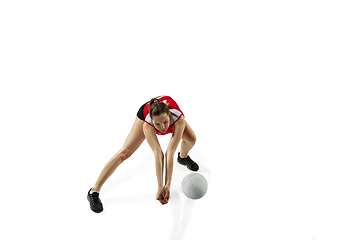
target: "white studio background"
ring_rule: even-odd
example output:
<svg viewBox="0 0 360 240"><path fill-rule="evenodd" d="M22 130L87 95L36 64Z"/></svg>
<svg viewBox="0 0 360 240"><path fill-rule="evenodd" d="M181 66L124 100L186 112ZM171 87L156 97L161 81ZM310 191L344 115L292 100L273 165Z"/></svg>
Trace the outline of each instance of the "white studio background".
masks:
<svg viewBox="0 0 360 240"><path fill-rule="evenodd" d="M354 1L211 1L1 1L0 6L0 104L1 108L0 157L1 200L0 216L2 235L9 239L35 238L42 239L172 239L320 240L341 239L354 240L360 238L359 153L360 134L359 59L359 8ZM181 191L181 180L190 172L175 162L170 203L164 207L155 200L156 178L153 155L146 141L130 159L123 163L105 184L100 195L106 211L97 215L90 210L86 196L106 162L120 149L130 130L138 109L143 103L158 95L170 95L177 101L197 136L197 143L190 154L201 166L200 172L208 179L209 189L204 198L196 201L187 200ZM159 137L164 150L171 136Z"/></svg>

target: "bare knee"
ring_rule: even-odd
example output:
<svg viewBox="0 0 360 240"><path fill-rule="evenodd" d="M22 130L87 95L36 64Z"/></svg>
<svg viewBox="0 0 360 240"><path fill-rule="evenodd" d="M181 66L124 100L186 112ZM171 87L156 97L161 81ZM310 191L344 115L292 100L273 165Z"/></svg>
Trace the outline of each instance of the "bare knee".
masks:
<svg viewBox="0 0 360 240"><path fill-rule="evenodd" d="M193 144L195 144L197 140L196 137L196 136L195 134L191 140Z"/></svg>
<svg viewBox="0 0 360 240"><path fill-rule="evenodd" d="M191 145L195 145L196 141L196 135L193 135L183 140L186 141L184 142L191 144Z"/></svg>
<svg viewBox="0 0 360 240"><path fill-rule="evenodd" d="M117 159L121 162L122 162L129 158L133 153L134 152L128 149L122 149L122 151L121 149L117 155Z"/></svg>

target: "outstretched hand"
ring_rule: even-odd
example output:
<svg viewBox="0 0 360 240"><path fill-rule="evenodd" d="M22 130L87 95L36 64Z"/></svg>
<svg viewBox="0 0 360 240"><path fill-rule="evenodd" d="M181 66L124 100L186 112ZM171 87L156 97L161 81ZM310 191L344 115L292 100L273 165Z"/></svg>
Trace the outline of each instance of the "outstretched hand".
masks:
<svg viewBox="0 0 360 240"><path fill-rule="evenodd" d="M167 204L169 200L170 194L170 189L167 187L161 187L163 188L159 188L157 193L156 196L156 200L157 200L163 205Z"/></svg>

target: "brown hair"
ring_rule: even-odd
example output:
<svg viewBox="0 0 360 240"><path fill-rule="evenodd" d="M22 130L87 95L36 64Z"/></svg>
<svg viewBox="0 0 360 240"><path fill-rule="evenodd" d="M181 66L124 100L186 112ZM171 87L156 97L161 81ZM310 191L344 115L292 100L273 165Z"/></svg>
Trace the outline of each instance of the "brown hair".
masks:
<svg viewBox="0 0 360 240"><path fill-rule="evenodd" d="M170 116L169 107L168 105L160 101L156 98L152 98L149 103L149 111L151 119L154 117L152 116L158 116L162 114L162 113L166 113L169 117Z"/></svg>

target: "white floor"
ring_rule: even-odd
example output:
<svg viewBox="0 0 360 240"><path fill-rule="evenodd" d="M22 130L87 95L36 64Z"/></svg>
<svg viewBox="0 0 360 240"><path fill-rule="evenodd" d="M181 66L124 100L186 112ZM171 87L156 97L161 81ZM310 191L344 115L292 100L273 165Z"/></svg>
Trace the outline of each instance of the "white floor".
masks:
<svg viewBox="0 0 360 240"><path fill-rule="evenodd" d="M8 239L22 239L32 237L39 239L165 239L328 240L356 240L360 239L359 150L360 137L359 86L359 10L354 1L305 1L294 3L275 1L227 1L133 2L63 1L56 3L45 1L0 2L0 65L0 93L1 111L0 126L1 234ZM99 215L90 210L86 196L106 162L120 149L132 125L138 108L152 97L165 94L170 95L176 100L197 136L197 143L189 155L200 164L200 171L209 181L208 193L197 201L187 199L181 191L181 181L190 171L175 163L170 202L165 207L155 200L157 187L154 159L146 141L131 158L122 164L104 186L100 194L105 210ZM165 151L170 136L158 137Z"/></svg>

